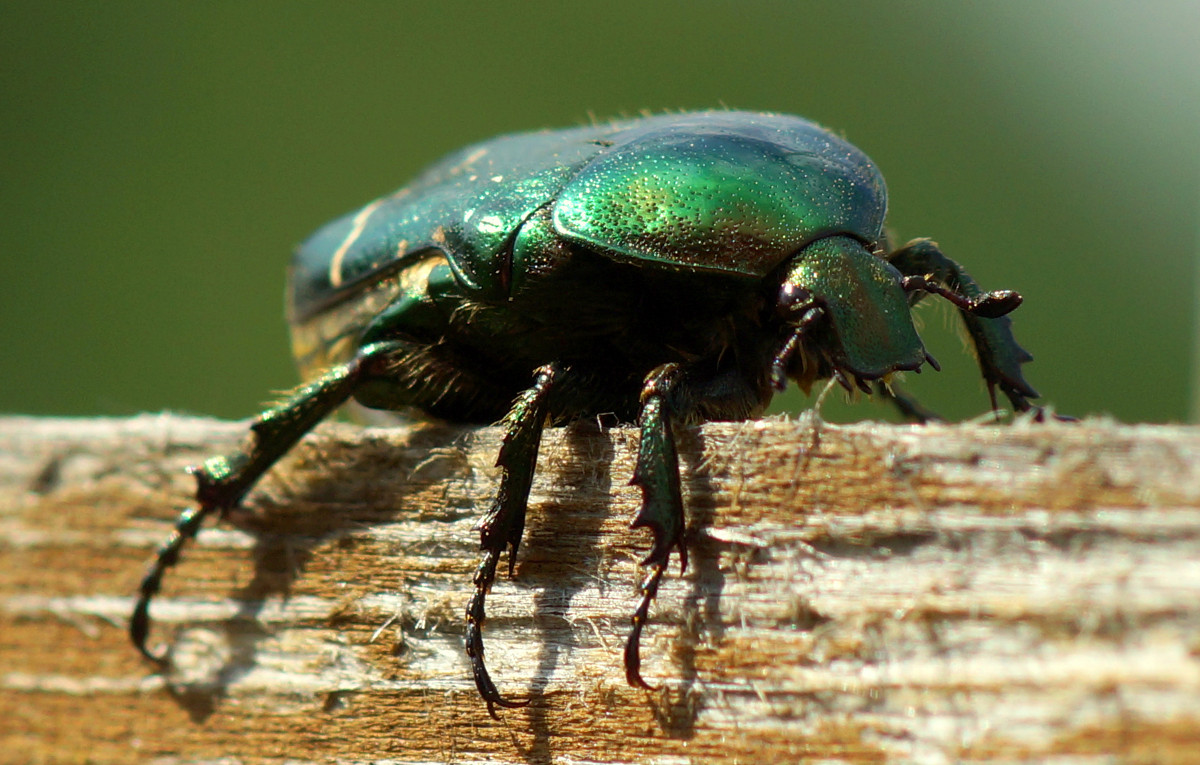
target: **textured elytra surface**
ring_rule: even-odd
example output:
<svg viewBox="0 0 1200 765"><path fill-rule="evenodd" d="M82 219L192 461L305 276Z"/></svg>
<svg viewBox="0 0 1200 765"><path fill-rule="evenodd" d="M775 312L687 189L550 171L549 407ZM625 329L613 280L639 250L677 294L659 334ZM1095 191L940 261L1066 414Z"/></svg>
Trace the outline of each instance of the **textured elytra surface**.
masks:
<svg viewBox="0 0 1200 765"><path fill-rule="evenodd" d="M377 431L325 426L270 475L239 517L203 532L155 604L156 640L171 640L175 665L166 678L153 675L127 644L124 625L137 577L192 488L181 467L238 444L245 426L174 418L119 421L0 421L0 638L4 759L121 762L162 758L259 762L391 759L397 761L758 761L806 756L848 761L1072 758L1079 762L1186 760L1197 744L1200 566L1193 555L1200 530L1200 436L1195 429L1112 425L902 428L885 426L824 427L816 449L809 423L709 425L680 437L691 526L689 571L666 582L646 636L646 672L659 694L624 686L619 655L645 538L625 529L639 496L627 483L635 433L580 426L548 431L515 578L500 580L489 606L489 661L505 692L535 695L534 705L491 722L474 692L461 650L462 616L476 554L474 524L490 496L499 431L435 428Z"/></svg>
<svg viewBox="0 0 1200 765"><path fill-rule="evenodd" d="M435 249L443 251L464 287L492 292L512 237L537 208L549 205L557 234L619 259L657 262L684 269L709 269L761 278L810 240L835 233L853 234L873 243L879 238L886 209L886 188L877 168L858 149L817 125L795 116L718 111L653 117L560 130L502 136L455 152L430 167L409 185L321 228L296 251L291 278L292 320L306 320L342 295Z"/></svg>

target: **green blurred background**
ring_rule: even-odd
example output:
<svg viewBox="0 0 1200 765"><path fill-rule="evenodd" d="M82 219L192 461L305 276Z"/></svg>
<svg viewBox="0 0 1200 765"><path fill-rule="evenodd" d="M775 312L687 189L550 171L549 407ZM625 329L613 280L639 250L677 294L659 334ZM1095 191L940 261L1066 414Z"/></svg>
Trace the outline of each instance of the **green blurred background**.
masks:
<svg viewBox="0 0 1200 765"><path fill-rule="evenodd" d="M247 417L273 392L295 384L281 310L284 272L292 247L320 224L398 186L445 151L506 131L562 126L641 111L725 106L799 113L842 132L882 166L891 192L890 225L900 239L931 235L987 288L1017 288L1027 300L1015 315L1017 335L1036 357L1027 376L1061 412L1108 413L1129 422L1189 419L1195 407L1197 258L1200 221L1200 4L1194 2L760 2L645 3L622 0L602 3L312 3L300 2L122 3L12 2L0 5L0 245L3 259L1 412L73 415L121 415L159 409ZM987 398L945 310L922 309L924 337L946 371L908 379L929 405L957 419L985 411ZM878 416L867 403L847 416Z"/></svg>

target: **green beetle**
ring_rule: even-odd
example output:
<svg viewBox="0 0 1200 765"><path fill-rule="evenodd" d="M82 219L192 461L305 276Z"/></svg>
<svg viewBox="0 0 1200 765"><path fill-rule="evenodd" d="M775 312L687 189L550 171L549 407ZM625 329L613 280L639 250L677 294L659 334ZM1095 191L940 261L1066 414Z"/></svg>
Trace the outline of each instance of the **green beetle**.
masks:
<svg viewBox="0 0 1200 765"><path fill-rule="evenodd" d="M634 482L643 489L643 505L631 524L654 534L623 660L628 682L641 687L639 638L673 550L686 567L685 522L673 429L706 420L740 420L757 416L790 378L805 389L828 377L889 398L918 420L924 410L890 386L892 374L935 364L913 326L910 307L928 292L942 296L960 309L993 401L1000 389L1019 412L1037 395L1019 368L1032 357L1014 340L1007 315L1022 299L1013 291L985 292L932 242L921 238L889 253L883 231L886 208L885 182L874 164L855 147L812 122L786 115L717 111L657 116L572 129L500 137L456 152L430 168L410 185L324 227L301 245L292 263L288 295L294 352L307 384L255 420L248 448L196 467L198 507L185 512L143 580L130 627L132 641L150 659L165 661L147 647L150 601L207 515L235 507L256 480L312 427L350 399L370 409L412 410L459 423L504 423L500 488L481 525L481 559L467 611L467 645L476 684L489 709L524 705L501 696L485 668L482 633L486 595L507 548L510 574L520 541L543 426L607 412L641 427Z"/></svg>

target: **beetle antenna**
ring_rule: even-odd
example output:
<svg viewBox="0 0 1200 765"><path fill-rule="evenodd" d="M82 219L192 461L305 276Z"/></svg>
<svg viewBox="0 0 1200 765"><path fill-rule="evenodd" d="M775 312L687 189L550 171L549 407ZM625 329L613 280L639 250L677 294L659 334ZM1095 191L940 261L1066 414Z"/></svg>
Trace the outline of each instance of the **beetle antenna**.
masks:
<svg viewBox="0 0 1200 765"><path fill-rule="evenodd" d="M1024 298L1018 293L1011 290L999 290L986 293L974 298L968 298L923 276L908 276L903 278L902 287L907 293L921 290L938 295L967 313L984 318L998 318L1007 314L1019 306Z"/></svg>

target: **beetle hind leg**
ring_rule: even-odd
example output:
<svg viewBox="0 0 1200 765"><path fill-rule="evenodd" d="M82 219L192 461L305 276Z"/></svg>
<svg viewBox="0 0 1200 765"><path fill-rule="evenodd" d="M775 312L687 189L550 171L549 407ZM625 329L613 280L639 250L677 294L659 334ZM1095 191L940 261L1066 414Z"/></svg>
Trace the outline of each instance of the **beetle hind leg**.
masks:
<svg viewBox="0 0 1200 765"><path fill-rule="evenodd" d="M507 428L497 461L502 470L500 487L481 525L481 548L483 555L473 579L475 589L466 611L467 626L466 651L470 658L475 684L493 718L497 717L495 707L517 708L528 705L530 700L510 701L500 694L486 669L482 629L486 618L485 607L486 596L494 581L499 560L505 549L509 548L509 573L513 570L524 527L528 497L535 469L543 427L548 416L547 400L560 372L554 365L547 365L536 370L534 384L517 398L505 420Z"/></svg>
<svg viewBox="0 0 1200 765"><path fill-rule="evenodd" d="M160 589L165 573L179 561L183 548L196 537L205 519L214 512L223 513L235 507L259 478L306 433L352 395L363 379L382 371L380 365L401 348L398 343L377 343L364 348L350 362L333 368L320 378L299 388L289 399L259 415L252 424L250 441L244 449L223 457L215 457L190 470L197 478L196 507L185 510L177 520L174 532L159 549L156 557L141 581L129 625L130 639L139 652L161 666L167 663L167 653L152 650L147 644L151 624L149 610L151 602Z"/></svg>

